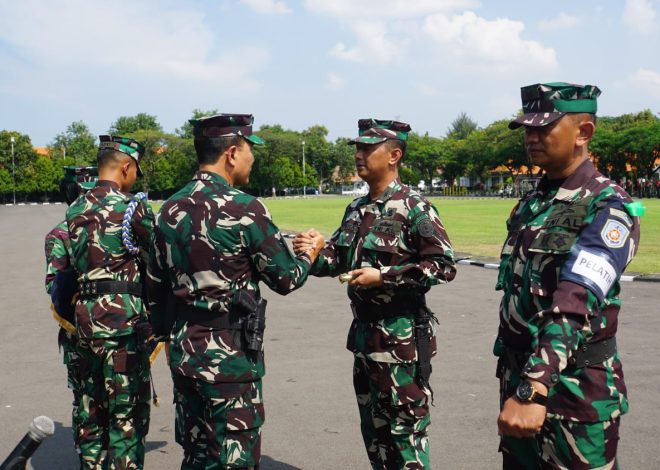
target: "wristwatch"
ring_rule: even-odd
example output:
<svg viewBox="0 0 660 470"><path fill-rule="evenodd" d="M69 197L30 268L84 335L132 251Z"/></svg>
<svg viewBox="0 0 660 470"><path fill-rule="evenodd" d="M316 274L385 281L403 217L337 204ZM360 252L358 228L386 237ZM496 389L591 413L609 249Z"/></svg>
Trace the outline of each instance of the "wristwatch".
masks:
<svg viewBox="0 0 660 470"><path fill-rule="evenodd" d="M515 397L520 401L524 403L528 403L532 402L544 406L546 405L547 397L538 392L534 387L530 381L524 380L519 385L516 390Z"/></svg>

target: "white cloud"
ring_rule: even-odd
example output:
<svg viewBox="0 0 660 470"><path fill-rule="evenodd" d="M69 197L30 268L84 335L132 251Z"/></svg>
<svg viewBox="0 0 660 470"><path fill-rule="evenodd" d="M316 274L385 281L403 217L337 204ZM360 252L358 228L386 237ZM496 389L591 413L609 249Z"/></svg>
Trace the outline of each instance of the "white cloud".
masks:
<svg viewBox="0 0 660 470"><path fill-rule="evenodd" d="M627 0L623 12L623 21L633 32L643 34L651 33L656 27L656 12L651 1L649 0Z"/></svg>
<svg viewBox="0 0 660 470"><path fill-rule="evenodd" d="M439 89L427 83L418 83L414 86L420 94L424 96L431 97L436 97L442 95Z"/></svg>
<svg viewBox="0 0 660 470"><path fill-rule="evenodd" d="M347 0L305 0L305 6L311 12L336 19L354 35L355 45L347 45L342 41L335 44L329 52L330 56L343 60L356 62L389 63L395 61L402 56L411 39L416 33L414 24L404 23L410 20L418 21L426 14L479 6L480 2L476 0L363 0L359 1Z"/></svg>
<svg viewBox="0 0 660 470"><path fill-rule="evenodd" d="M247 6L251 9L257 13L262 14L286 14L292 11L289 7L286 2L278 0L240 0L241 3Z"/></svg>
<svg viewBox="0 0 660 470"><path fill-rule="evenodd" d="M646 69L639 69L630 77L630 81L636 86L641 88L657 99L660 99L660 73Z"/></svg>
<svg viewBox="0 0 660 470"><path fill-rule="evenodd" d="M561 12L558 17L552 19L546 20L541 20L539 23L539 27L541 30L550 31L572 28L580 24L580 19L577 17L569 15L563 12Z"/></svg>
<svg viewBox="0 0 660 470"><path fill-rule="evenodd" d="M525 27L523 23L503 18L489 20L479 17L474 12L468 11L462 14L451 17L441 14L432 15L426 18L423 28L424 32L439 45L445 46L446 51L459 58L475 58L486 62L503 70L514 68L534 66L543 69L556 69L558 65L556 54L552 48L545 47L537 42L523 39L521 35Z"/></svg>
<svg viewBox="0 0 660 470"><path fill-rule="evenodd" d="M358 1L352 0L305 0L305 6L312 12L345 20L358 19L380 19L384 18L399 19L416 18L424 15L441 12L461 10L480 6L481 2L477 0L362 0Z"/></svg>
<svg viewBox="0 0 660 470"><path fill-rule="evenodd" d="M346 85L346 79L341 76L337 74L333 73L328 73L328 79L327 84L328 88L334 91L339 91L344 89Z"/></svg>
<svg viewBox="0 0 660 470"><path fill-rule="evenodd" d="M351 24L351 28L355 36L357 43L356 47L349 48L343 43L338 43L330 50L329 54L334 57L345 60L359 62L368 62L387 63L394 59L399 52L400 48L405 45L405 40L398 41L392 40L388 37L388 28L386 23L382 21L356 21Z"/></svg>
<svg viewBox="0 0 660 470"><path fill-rule="evenodd" d="M0 22L0 40L12 45L22 56L22 70L13 70L17 76L30 73L56 77L67 76L68 71L84 69L86 73L105 78L118 75L127 78L163 81L186 81L187 85L194 84L210 86L231 85L242 91L253 92L259 89L260 83L252 76L269 58L265 49L245 45L216 53L214 47L214 32L206 23L203 13L185 8L164 9L157 0L138 2L118 0L111 6L100 0L72 0L59 4L33 0L11 3L11 8L5 7Z"/></svg>

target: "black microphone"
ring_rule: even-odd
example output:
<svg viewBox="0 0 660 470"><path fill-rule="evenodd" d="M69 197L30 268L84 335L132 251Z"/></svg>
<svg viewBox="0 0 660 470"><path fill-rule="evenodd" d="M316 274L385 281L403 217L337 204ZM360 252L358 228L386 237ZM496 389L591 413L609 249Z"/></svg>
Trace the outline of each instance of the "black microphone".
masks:
<svg viewBox="0 0 660 470"><path fill-rule="evenodd" d="M43 440L53 435L55 430L55 426L51 418L44 416L39 416L34 419L30 425L28 432L14 449L4 462L0 466L0 470L25 470L27 462Z"/></svg>

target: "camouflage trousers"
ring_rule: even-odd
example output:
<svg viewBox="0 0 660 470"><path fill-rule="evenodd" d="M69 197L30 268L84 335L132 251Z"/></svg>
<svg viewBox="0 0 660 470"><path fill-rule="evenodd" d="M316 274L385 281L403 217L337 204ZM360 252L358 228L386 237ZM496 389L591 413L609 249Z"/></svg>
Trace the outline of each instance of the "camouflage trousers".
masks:
<svg viewBox="0 0 660 470"><path fill-rule="evenodd" d="M83 468L96 470L115 469L142 469L144 465L145 439L149 426L151 390L150 385L150 366L148 356L134 335L120 337L79 341L78 348L80 355L80 377L82 385L82 396L79 409L80 424L79 441Z"/></svg>
<svg viewBox="0 0 660 470"><path fill-rule="evenodd" d="M80 419L78 411L81 397L82 387L80 382L79 363L79 353L77 347L76 337L70 334L61 328L58 337L58 344L63 354L63 362L67 369L67 382L68 388L73 392L72 413L72 432L74 444L77 453L80 455L79 437Z"/></svg>
<svg viewBox="0 0 660 470"><path fill-rule="evenodd" d="M430 424L429 399L430 391L417 385L415 378L417 366L413 363L385 363L373 361L355 356L353 381L361 420L361 432L372 468L377 470L388 469L430 469L429 456L429 444L427 430Z"/></svg>
<svg viewBox="0 0 660 470"><path fill-rule="evenodd" d="M173 373L175 413L175 440L183 447L184 457L181 470L203 470L253 468L258 468L261 455L261 427L264 421L264 408L262 400L262 380L244 383L212 383L187 377Z"/></svg>
<svg viewBox="0 0 660 470"><path fill-rule="evenodd" d="M502 435L499 448L503 458L503 468L509 470L568 469L574 470L591 469L609 470L618 468L616 457L619 438L619 426L620 418L598 422L579 422L547 418L539 434L532 438L515 438ZM502 406L505 400L512 396L520 381L520 375L504 366L500 374L500 401Z"/></svg>
<svg viewBox="0 0 660 470"><path fill-rule="evenodd" d="M551 419L546 419L540 433L534 438L519 439L505 436L501 439L500 450L503 454L503 468L508 470L557 469L569 469L573 470L590 469L600 469L605 470L618 468L616 457L619 434L619 418L602 422L584 423Z"/></svg>

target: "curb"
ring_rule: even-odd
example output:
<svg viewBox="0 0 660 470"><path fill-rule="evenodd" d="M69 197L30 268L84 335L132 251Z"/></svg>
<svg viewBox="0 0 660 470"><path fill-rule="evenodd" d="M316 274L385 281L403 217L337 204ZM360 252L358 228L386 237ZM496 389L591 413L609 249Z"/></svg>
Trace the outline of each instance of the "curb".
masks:
<svg viewBox="0 0 660 470"><path fill-rule="evenodd" d="M660 283L660 276L656 275L623 275L620 277L620 281L625 282L651 282ZM493 263L489 263L477 261L466 259L457 259L457 264L461 265L465 265L481 267L487 269L495 270L499 269L499 264Z"/></svg>

